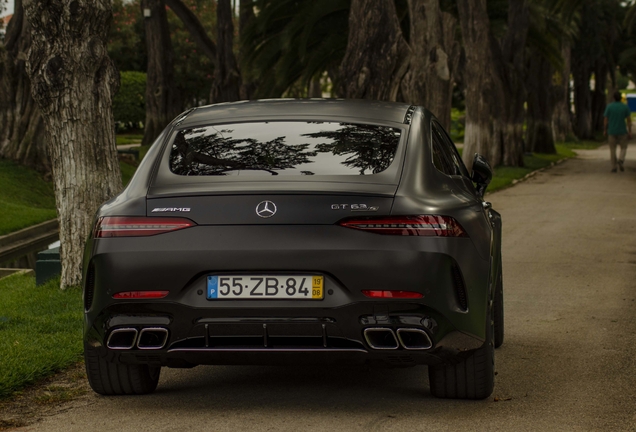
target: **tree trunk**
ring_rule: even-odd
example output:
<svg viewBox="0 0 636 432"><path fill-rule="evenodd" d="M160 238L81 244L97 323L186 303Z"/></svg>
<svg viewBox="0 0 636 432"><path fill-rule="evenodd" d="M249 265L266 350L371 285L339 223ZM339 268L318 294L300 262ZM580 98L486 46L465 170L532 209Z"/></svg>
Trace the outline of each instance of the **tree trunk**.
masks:
<svg viewBox="0 0 636 432"><path fill-rule="evenodd" d="M570 89L571 59L571 47L569 43L564 41L561 49L563 60L563 68L556 76L556 81L553 87L553 98L554 106L552 120L552 124L554 135L555 142L564 142L575 136L572 127L572 115L570 107Z"/></svg>
<svg viewBox="0 0 636 432"><path fill-rule="evenodd" d="M553 106L551 98L551 85L553 69L549 62L539 53L533 52L529 60L529 70L527 83L528 87L527 108L527 121L526 138L527 148L533 152L554 154L556 153L551 122Z"/></svg>
<svg viewBox="0 0 636 432"><path fill-rule="evenodd" d="M182 22L199 49L213 62L217 63L217 50L216 45L207 34L196 15L180 0L165 0L166 4L177 16Z"/></svg>
<svg viewBox="0 0 636 432"><path fill-rule="evenodd" d="M593 139L592 114L592 98L590 86L591 72L591 66L589 60L584 54L584 47L577 47L577 51L573 53L572 60L572 72L574 84L575 125L575 132L579 139Z"/></svg>
<svg viewBox="0 0 636 432"><path fill-rule="evenodd" d="M252 42L249 40L245 40L244 35L245 30L250 23L255 17L253 9L253 0L240 0L239 9L239 38L240 46L238 63L239 61L239 69L242 70L245 66L245 62L243 54L247 49L247 45ZM257 87L257 80L252 78L249 82L245 79L246 74L242 74L242 82L240 94L240 98L243 100L247 100L251 99L253 94Z"/></svg>
<svg viewBox="0 0 636 432"><path fill-rule="evenodd" d="M142 145L150 145L174 117L180 113L181 109L174 80L173 53L164 0L141 0L141 6L142 14L145 9L150 11L150 16L144 18L148 59L146 89L146 120L144 126L144 136L142 140Z"/></svg>
<svg viewBox="0 0 636 432"><path fill-rule="evenodd" d="M31 30L32 43L26 66L32 83L32 94L41 111L48 136L60 230L62 271L61 282L62 288L81 284L84 243L90 234L95 212L100 205L120 191L122 186L115 142L115 127L111 108L113 95L119 83L116 69L108 57L106 48L108 28L112 19L111 0L47 0L25 0L24 7Z"/></svg>
<svg viewBox="0 0 636 432"><path fill-rule="evenodd" d="M593 134L604 132L604 113L607 103L607 98L608 76L609 68L606 61L603 59L598 59L594 68L595 86L592 96L592 120Z"/></svg>
<svg viewBox="0 0 636 432"><path fill-rule="evenodd" d="M410 66L402 84L402 93L406 101L413 104L425 106L439 119L444 128L450 129L453 80L453 66L456 62L455 58L459 55L459 48L454 37L457 23L455 18L450 14L442 12L438 0L409 0L410 33L409 44L411 48Z"/></svg>
<svg viewBox="0 0 636 432"><path fill-rule="evenodd" d="M503 164L507 166L523 166L524 142L524 134L523 129L525 117L524 105L526 101L525 72L526 64L526 42L530 23L529 16L528 0L508 0L508 28L502 44L502 56L499 69L504 86L502 96L500 115L496 116L501 123L501 127L497 129L501 135L495 138L495 146L499 138L503 154Z"/></svg>
<svg viewBox="0 0 636 432"><path fill-rule="evenodd" d="M211 103L238 101L240 99L241 77L233 50L233 39L234 29L232 21L233 17L231 4L230 0L218 0L217 5L217 59L213 85L211 91Z"/></svg>
<svg viewBox="0 0 636 432"><path fill-rule="evenodd" d="M463 155L463 159L468 168L471 169L475 152L481 154L495 167L501 160L501 152L499 148L493 145L494 129L494 113L501 112L501 107L493 105L503 99L501 80L498 73L493 73L494 57L492 50L492 37L490 31L490 23L487 11L486 0L459 0L457 4L466 57L466 67L463 74L464 78L466 107L466 122Z"/></svg>
<svg viewBox="0 0 636 432"><path fill-rule="evenodd" d="M362 99L385 100L393 101L397 100L400 84L408 68L410 49L403 37L393 0L352 0L349 18L349 33L346 51L340 67L340 76L339 83L341 87L338 93L347 98Z"/></svg>
<svg viewBox="0 0 636 432"><path fill-rule="evenodd" d="M50 174L51 168L46 146L44 125L38 108L31 95L31 84L26 71L26 55L31 44L31 36L25 19L21 0L16 0L14 7L15 12L7 27L4 46L0 51L0 126L0 158L9 159L21 164L34 168L46 174Z"/></svg>

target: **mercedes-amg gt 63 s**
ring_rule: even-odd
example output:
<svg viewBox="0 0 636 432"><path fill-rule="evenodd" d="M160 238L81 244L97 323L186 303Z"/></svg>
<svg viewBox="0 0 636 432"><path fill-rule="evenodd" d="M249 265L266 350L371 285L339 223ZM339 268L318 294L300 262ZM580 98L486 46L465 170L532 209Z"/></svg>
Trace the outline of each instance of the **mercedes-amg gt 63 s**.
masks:
<svg viewBox="0 0 636 432"><path fill-rule="evenodd" d="M180 115L158 136L125 191L99 208L84 259L85 360L89 383L99 395L144 394L156 390L161 367L186 368L200 365L359 364L405 366L428 365L431 394L438 397L476 399L489 397L494 387L494 348L503 343L503 304L501 254L501 218L482 197L493 173L485 160L476 154L470 174L456 148L436 118L424 108L395 103L342 100L271 100L221 104L193 109Z"/></svg>

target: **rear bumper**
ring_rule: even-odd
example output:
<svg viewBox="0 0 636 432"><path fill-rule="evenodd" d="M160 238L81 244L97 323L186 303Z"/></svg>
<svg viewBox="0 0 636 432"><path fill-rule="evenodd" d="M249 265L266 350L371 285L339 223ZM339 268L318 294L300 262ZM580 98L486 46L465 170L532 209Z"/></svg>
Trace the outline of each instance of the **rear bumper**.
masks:
<svg viewBox="0 0 636 432"><path fill-rule="evenodd" d="M363 363L405 366L420 364L436 364L483 346L483 339L458 331L439 313L423 305L415 303L381 303L369 301L351 304L344 307L320 310L322 316L315 316L316 309L287 309L271 308L266 311L243 310L239 318L235 311L212 309L203 310L170 303L121 304L106 309L86 328L85 343L111 361L135 364L142 363L176 367L188 367L200 364L214 364ZM391 330L395 336L400 329L417 329L425 332L433 345L424 349L403 344L401 339L396 337L395 347L372 349L364 335L366 329ZM140 347L138 338L123 347L106 347L112 331L134 330L139 334L142 329L167 329L168 335L164 344L151 349Z"/></svg>
<svg viewBox="0 0 636 432"><path fill-rule="evenodd" d="M278 364L288 362L333 362L408 364L434 364L476 349L483 345L488 297L490 263L479 256L471 239L381 236L335 226L200 226L180 231L146 238L90 239L86 252L85 269L93 268L95 281L85 315L85 343L113 361L187 367L198 364ZM212 301L206 299L206 276L212 274L251 274L313 274L325 276L325 298L321 300L234 300ZM410 350L398 345L395 349L377 350L370 347L363 334L367 328L386 328L396 333L401 328L421 329L429 336L433 346L424 350ZM168 332L167 344L159 349L114 350L105 347L111 331L129 327L138 332L147 327L165 328ZM368 299L360 291L388 289L422 292L421 300ZM168 290L170 295L160 301L116 300L111 296L119 291ZM453 270L459 268L468 307L462 307L457 294L457 277Z"/></svg>

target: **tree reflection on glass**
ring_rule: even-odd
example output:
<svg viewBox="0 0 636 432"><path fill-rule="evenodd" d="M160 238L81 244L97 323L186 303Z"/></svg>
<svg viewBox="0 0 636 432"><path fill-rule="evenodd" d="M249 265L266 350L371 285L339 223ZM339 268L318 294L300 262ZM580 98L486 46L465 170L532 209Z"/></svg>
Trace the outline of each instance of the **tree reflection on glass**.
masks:
<svg viewBox="0 0 636 432"><path fill-rule="evenodd" d="M401 129L385 126L313 121L239 123L214 127L210 126L185 129L177 133L170 156L170 169L176 174L189 176L230 175L239 175L247 171L251 174L259 172L275 175L282 174L299 176L316 175L360 175L377 174L387 169L393 161L400 138Z"/></svg>
<svg viewBox="0 0 636 432"><path fill-rule="evenodd" d="M254 138L242 139L224 138L224 134L232 134L232 130L217 130L213 128L200 128L198 129L187 129L179 132L175 139L170 157L170 166L172 171L181 175L225 175L229 172L245 170L262 171L268 172L273 175L278 175L277 170L292 169L299 165L313 162L308 158L316 156L316 151L306 151L310 144L301 144L293 145L285 144L285 136L278 137L270 141L262 142ZM303 175L313 175L312 171L303 171Z"/></svg>
<svg viewBox="0 0 636 432"><path fill-rule="evenodd" d="M400 137L400 129L382 126L340 123L341 128L334 131L324 131L301 135L305 137L330 139L332 142L316 144L315 149L322 153L331 153L335 155L349 155L346 160L340 163L348 167L358 169L360 176L370 173L374 174L384 171L389 167L393 160Z"/></svg>

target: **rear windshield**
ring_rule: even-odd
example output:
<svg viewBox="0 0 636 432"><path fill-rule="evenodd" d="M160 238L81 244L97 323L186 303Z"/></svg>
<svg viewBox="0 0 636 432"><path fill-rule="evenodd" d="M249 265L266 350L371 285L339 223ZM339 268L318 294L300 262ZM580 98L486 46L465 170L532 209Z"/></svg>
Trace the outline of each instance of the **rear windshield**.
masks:
<svg viewBox="0 0 636 432"><path fill-rule="evenodd" d="M319 175L372 175L386 170L394 160L402 129L384 126L334 122L302 121L287 122L262 122L227 124L192 128L179 131L173 142L170 157L170 170L175 174L187 176L261 176L284 175L300 176Z"/></svg>

